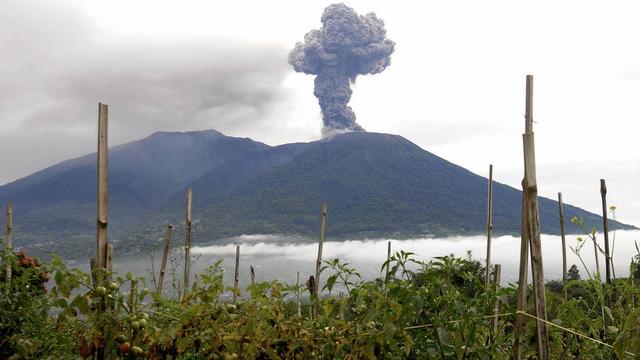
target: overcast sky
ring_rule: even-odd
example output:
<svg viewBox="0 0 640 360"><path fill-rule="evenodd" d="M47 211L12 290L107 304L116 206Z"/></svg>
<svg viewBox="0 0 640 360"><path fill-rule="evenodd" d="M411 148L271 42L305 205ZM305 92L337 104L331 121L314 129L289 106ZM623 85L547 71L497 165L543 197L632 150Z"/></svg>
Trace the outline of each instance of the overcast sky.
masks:
<svg viewBox="0 0 640 360"><path fill-rule="evenodd" d="M363 0L345 2L361 14L373 11L385 21L388 37L397 43L390 65L382 74L358 77L351 104L361 125L368 130L402 135L425 149L486 177L489 163L494 163L495 180L517 187L522 177L522 144L525 74L535 75L534 124L540 194L553 198L562 190L565 201L595 212L600 212L599 178L607 178L610 204L617 205L620 219L640 226L640 152L638 136L640 113L640 60L638 7L628 2L552 1L547 2L481 1L400 2ZM4 0L0 4L0 184L12 181L60 161L95 151L97 102L109 104L111 146L141 138L155 131L179 131L215 129L229 135L252 138L272 145L320 139L322 122L317 100L313 95L313 76L295 73L287 63L287 53L309 30L318 28L326 1L170 1L46 1Z"/></svg>

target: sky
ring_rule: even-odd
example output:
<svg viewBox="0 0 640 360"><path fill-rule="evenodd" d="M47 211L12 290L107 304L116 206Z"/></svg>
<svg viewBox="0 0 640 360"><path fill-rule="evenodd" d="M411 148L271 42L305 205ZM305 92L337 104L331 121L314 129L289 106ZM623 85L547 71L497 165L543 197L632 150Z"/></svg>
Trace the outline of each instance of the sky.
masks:
<svg viewBox="0 0 640 360"><path fill-rule="evenodd" d="M362 0L344 2L361 14L375 12L385 23L388 37L397 43L388 68L380 74L358 77L353 89L352 105L359 124L369 131L401 135L433 153L486 177L489 164L494 164L494 179L518 188L523 174L522 145L525 75L534 74L534 112L539 193L552 199L561 191L566 202L600 213L599 178L607 179L609 205L616 205L619 220L640 226L640 153L638 146L640 83L640 60L638 6L634 2L556 1L481 1L399 2ZM321 139L321 112L313 92L313 76L294 72L286 60L290 50L310 30L319 28L323 9L333 2L321 1L104 1L77 0L59 1L4 0L0 4L0 184L11 182L57 162L96 151L97 102L109 104L111 146L149 136L154 131L185 131L215 129L231 136L246 137L272 145Z"/></svg>

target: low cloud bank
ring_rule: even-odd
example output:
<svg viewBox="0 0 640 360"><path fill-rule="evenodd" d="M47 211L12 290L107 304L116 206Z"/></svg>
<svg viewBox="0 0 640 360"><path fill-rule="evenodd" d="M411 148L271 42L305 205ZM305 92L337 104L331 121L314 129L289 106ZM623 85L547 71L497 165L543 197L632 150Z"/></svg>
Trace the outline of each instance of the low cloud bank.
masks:
<svg viewBox="0 0 640 360"><path fill-rule="evenodd" d="M325 243L323 250L324 259L339 258L344 262L349 262L359 270L366 279L378 276L380 267L386 258L387 242L391 241L393 252L401 250L413 252L418 259L426 260L451 254L463 257L470 251L474 258L484 261L486 252L486 239L483 235L470 237L424 238L405 240L349 240L340 242L330 241ZM192 253L200 255L204 258L225 258L224 264L231 266L235 255L235 245L241 245L241 262L256 264L267 271L271 278L279 278L278 271L273 270L275 263L282 264L289 262L297 266L311 269L317 255L317 243L295 243L295 238L289 237L278 241L273 235L250 235L236 238L237 243L218 246L192 247ZM512 236L500 236L492 240L492 263L501 263L503 270L503 282L512 282L516 280L518 271L520 239ZM615 234L614 263L617 276L627 276L630 261L637 252L635 242L640 242L640 231L619 231ZM559 236L542 235L542 243L546 279L557 279L561 278L562 260L561 241ZM581 265L580 260L569 247L577 248L577 235L566 236L567 244L567 256L569 266L576 263L583 278L587 277L585 270ZM584 236L588 240L579 252L591 273L595 270L593 243ZM598 243L603 246L603 234L597 234ZM604 256L600 254L600 264L604 265ZM613 245L613 232L609 238Z"/></svg>

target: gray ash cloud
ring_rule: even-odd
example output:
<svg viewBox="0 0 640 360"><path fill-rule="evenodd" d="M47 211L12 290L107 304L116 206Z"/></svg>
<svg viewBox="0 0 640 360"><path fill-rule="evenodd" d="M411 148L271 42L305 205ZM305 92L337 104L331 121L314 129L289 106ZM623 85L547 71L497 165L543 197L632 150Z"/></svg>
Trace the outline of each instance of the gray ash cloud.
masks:
<svg viewBox="0 0 640 360"><path fill-rule="evenodd" d="M362 16L357 14L353 9L343 4L332 4L325 9L321 19L323 26L318 30L313 30L307 33L303 42L298 42L289 55L289 62L297 72L316 75L314 94L318 99L323 115L324 126L323 133L339 131L365 131L357 122L355 114L348 104L352 94L351 85L359 75L382 73L390 63L390 56L394 51L395 43L386 37L385 23L373 13Z"/></svg>

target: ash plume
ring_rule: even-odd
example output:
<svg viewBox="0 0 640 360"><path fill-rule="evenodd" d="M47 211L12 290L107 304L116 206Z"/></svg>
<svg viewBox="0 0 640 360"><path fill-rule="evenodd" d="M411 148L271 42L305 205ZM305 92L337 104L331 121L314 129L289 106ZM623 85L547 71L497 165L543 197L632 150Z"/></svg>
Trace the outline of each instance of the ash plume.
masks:
<svg viewBox="0 0 640 360"><path fill-rule="evenodd" d="M360 75L381 73L390 63L390 56L394 50L395 43L387 38L384 22L373 13L362 16L357 14L353 9L343 4L332 4L325 9L321 18L322 26L320 30L312 30L306 34L304 42L298 42L289 55L289 62L297 72L316 75L314 93L318 99L322 111L324 124L323 133L328 134L338 132L365 131L356 121L355 113L348 104L352 94L350 85Z"/></svg>

